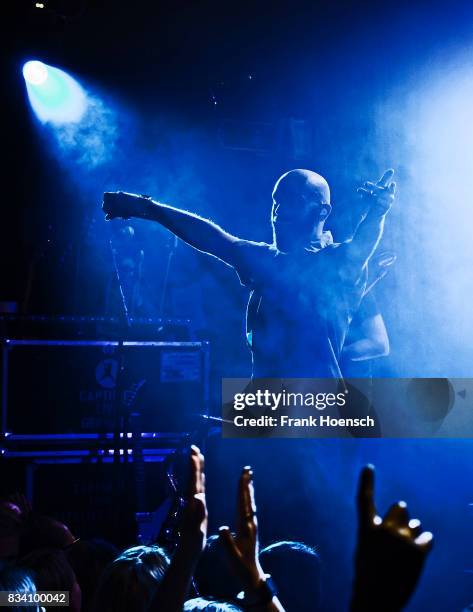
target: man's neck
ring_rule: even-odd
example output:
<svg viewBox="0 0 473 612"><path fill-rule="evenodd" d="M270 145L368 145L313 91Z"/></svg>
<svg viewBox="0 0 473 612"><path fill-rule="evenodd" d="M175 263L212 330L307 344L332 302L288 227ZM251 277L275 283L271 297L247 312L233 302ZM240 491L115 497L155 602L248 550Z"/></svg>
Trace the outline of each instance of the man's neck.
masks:
<svg viewBox="0 0 473 612"><path fill-rule="evenodd" d="M305 252L308 250L318 249L323 248L333 243L333 238L331 232L328 230L323 230L323 225L320 231L315 231L312 237L308 243L303 243L295 244L289 249L284 251L278 248L276 242L273 242L273 246L282 253L292 254L296 254Z"/></svg>
<svg viewBox="0 0 473 612"><path fill-rule="evenodd" d="M315 228L314 233L314 240L321 240L326 233L324 229L324 225L325 221L320 221Z"/></svg>

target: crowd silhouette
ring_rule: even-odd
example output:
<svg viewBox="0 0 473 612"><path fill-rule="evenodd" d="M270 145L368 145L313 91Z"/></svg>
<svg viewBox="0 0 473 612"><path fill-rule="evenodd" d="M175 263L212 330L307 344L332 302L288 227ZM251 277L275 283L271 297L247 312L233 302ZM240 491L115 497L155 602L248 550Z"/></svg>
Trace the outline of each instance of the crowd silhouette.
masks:
<svg viewBox="0 0 473 612"><path fill-rule="evenodd" d="M188 482L184 509L178 528L178 539L173 551L159 545L137 546L122 551L103 539L83 540L74 536L66 525L53 518L37 514L24 495L18 493L0 502L0 590L21 594L42 591L68 591L69 609L79 612L170 612L187 611L228 612L242 610L258 612L301 612L322 610L320 559L316 550L301 542L279 541L259 550L258 521L253 474L251 467L243 467L237 486L236 525L220 527L218 534L208 536L208 511L206 502L204 457L197 446L192 446L188 458ZM395 502L381 518L377 513L375 502L374 467L369 465L361 470L356 501L358 513L357 542L354 554L354 577L351 594L347 594L346 609L352 612L394 612L404 608L417 587L426 560L432 548L433 534L422 530L420 520L410 519L405 502ZM20 601L12 610L23 609Z"/></svg>

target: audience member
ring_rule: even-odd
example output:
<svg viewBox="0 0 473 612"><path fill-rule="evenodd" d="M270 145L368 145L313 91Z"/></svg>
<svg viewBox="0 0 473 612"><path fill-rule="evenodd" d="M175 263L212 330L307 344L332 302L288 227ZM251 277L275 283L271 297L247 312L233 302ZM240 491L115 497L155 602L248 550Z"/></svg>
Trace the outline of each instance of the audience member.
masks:
<svg viewBox="0 0 473 612"><path fill-rule="evenodd" d="M23 569L6 564L0 569L0 591L7 591L13 594L25 595L34 595L36 592L36 587L30 574L30 573ZM8 607L11 612L24 611L35 612L39 612L40 608L34 605L26 606L19 604Z"/></svg>
<svg viewBox="0 0 473 612"><path fill-rule="evenodd" d="M219 536L227 551L228 557L235 573L240 579L244 586L244 592L238 595L241 600L241 606L245 609L250 608L256 611L280 612L284 610L278 598L273 584L269 576L264 572L259 559L259 548L258 527L253 480L253 473L250 467L244 467L239 480L237 499L237 529L235 537L228 526L220 527Z"/></svg>
<svg viewBox="0 0 473 612"><path fill-rule="evenodd" d="M75 573L82 595L82 612L89 612L93 603L93 599L101 576L106 567L118 557L120 551L112 544L104 540L99 539L83 540L79 539L66 549L66 554L69 562Z"/></svg>
<svg viewBox="0 0 473 612"><path fill-rule="evenodd" d="M286 541L280 541L270 545L260 551L260 560L266 571L271 575L277 586L279 595L287 612L298 612L305 609L315 612L320 609L321 601L321 575L320 559L315 549L300 542Z"/></svg>
<svg viewBox="0 0 473 612"><path fill-rule="evenodd" d="M51 517L38 514L31 512L24 521L19 546L19 555L23 556L34 550L46 548L51 549L65 550L74 543L76 539L67 526L61 522Z"/></svg>
<svg viewBox="0 0 473 612"><path fill-rule="evenodd" d="M321 583L320 560L316 550L300 542L284 541L276 542L259 551L258 526L252 470L248 466L243 469L238 483L236 528L233 533L228 526L220 527L219 535L207 539L208 513L206 504L204 458L198 447L191 447L189 461L189 481L184 512L178 529L179 539L171 557L159 546L137 546L120 553L113 545L101 540L82 541L74 537L67 526L56 520L34 512L25 497L19 494L0 504L0 589L17 592L54 591L70 591L70 609L79 612L192 612L196 611L217 612L315 612L321 608ZM374 499L374 468L368 465L361 471L357 497L358 519L358 537L355 555L355 570L350 606L352 612L398 612L404 608L415 590L433 542L432 533L423 531L419 520L409 518L405 502L392 504L383 519L377 515Z"/></svg>
<svg viewBox="0 0 473 612"><path fill-rule="evenodd" d="M243 589L242 583L232 570L230 563L228 561L226 549L222 543L218 535L213 535L208 538L207 543L199 559L194 575L194 579L197 590L200 595L204 597L210 597L224 601L233 601L237 593Z"/></svg>
<svg viewBox="0 0 473 612"><path fill-rule="evenodd" d="M169 566L169 558L163 549L157 546L138 546L129 549L124 552L105 569L99 582L93 606L94 612L144 612L148 610L151 601Z"/></svg>
<svg viewBox="0 0 473 612"><path fill-rule="evenodd" d="M20 567L30 572L33 577L35 583L38 591L65 591L69 592L69 609L76 612L80 612L81 608L81 592L73 570L68 561L64 552L56 549L38 549L21 558L18 563Z"/></svg>
<svg viewBox="0 0 473 612"><path fill-rule="evenodd" d="M187 600L184 605L183 612L242 612L242 609L233 604L220 601L206 599L202 597Z"/></svg>
<svg viewBox="0 0 473 612"><path fill-rule="evenodd" d="M358 538L355 556L355 574L351 604L351 612L397 612L405 606L416 588L426 559L432 548L433 536L431 532L423 532L420 521L416 519L410 520L406 504L401 501L393 504L383 518L377 515L374 499L374 466L367 466L361 471L357 496L358 518Z"/></svg>
<svg viewBox="0 0 473 612"><path fill-rule="evenodd" d="M22 519L20 510L13 502L7 501L0 502L0 559L4 560L13 559L17 557L19 549L19 545L22 523Z"/></svg>

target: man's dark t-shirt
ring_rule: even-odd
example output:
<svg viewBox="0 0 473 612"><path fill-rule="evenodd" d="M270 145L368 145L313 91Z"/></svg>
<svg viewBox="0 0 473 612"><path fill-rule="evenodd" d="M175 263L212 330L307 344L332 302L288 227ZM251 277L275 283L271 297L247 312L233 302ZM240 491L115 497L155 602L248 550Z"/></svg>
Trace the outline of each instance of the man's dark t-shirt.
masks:
<svg viewBox="0 0 473 612"><path fill-rule="evenodd" d="M338 361L349 325L362 300L366 285L366 267L352 265L349 243L334 244L328 231L319 241L299 254L284 254L271 245L240 240L236 245L239 250L235 267L242 284L250 289L251 293L247 309L247 337L253 359L253 378L283 377L341 377Z"/></svg>

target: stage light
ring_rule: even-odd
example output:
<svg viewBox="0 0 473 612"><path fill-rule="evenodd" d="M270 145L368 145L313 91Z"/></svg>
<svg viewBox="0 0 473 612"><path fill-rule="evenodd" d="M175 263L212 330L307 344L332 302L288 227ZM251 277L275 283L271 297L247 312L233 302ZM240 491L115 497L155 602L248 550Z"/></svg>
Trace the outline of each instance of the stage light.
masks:
<svg viewBox="0 0 473 612"><path fill-rule="evenodd" d="M47 65L37 60L33 60L25 63L23 67L23 75L25 79L29 100L34 111L40 121L58 124L80 121L84 113L87 105L86 94L78 82L65 72L55 67Z"/></svg>
<svg viewBox="0 0 473 612"><path fill-rule="evenodd" d="M23 76L27 82L33 85L42 85L46 80L48 76L48 72L47 68L43 62L37 61L27 61L23 67Z"/></svg>

